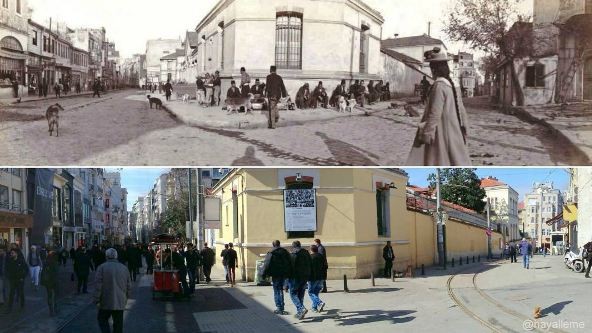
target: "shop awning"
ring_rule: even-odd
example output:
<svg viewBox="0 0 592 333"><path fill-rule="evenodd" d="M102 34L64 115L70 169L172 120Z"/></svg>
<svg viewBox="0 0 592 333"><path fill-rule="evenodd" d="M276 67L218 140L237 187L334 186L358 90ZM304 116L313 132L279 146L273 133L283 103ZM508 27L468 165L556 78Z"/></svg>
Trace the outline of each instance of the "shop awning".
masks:
<svg viewBox="0 0 592 333"><path fill-rule="evenodd" d="M563 217L563 212L559 214L547 221L546 222L547 225L551 225L556 224L556 225L558 229L562 228L567 225L564 220Z"/></svg>
<svg viewBox="0 0 592 333"><path fill-rule="evenodd" d="M0 49L0 57L18 60L25 60L27 59L27 55L23 53L14 52L10 52L2 49Z"/></svg>

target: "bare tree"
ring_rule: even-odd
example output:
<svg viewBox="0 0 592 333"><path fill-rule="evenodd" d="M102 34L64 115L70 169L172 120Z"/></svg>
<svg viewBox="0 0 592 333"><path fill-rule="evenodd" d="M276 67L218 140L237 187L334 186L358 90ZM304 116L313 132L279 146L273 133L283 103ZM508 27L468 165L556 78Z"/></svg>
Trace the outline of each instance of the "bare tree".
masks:
<svg viewBox="0 0 592 333"><path fill-rule="evenodd" d="M465 42L474 49L486 52L499 61L507 61L512 67L511 75L516 102L520 106L524 105L524 93L519 81L516 66L514 60L531 54L532 48L532 26L530 26L529 19L518 11L517 7L524 0L454 0L453 4L448 12L444 23L445 31L452 40Z"/></svg>

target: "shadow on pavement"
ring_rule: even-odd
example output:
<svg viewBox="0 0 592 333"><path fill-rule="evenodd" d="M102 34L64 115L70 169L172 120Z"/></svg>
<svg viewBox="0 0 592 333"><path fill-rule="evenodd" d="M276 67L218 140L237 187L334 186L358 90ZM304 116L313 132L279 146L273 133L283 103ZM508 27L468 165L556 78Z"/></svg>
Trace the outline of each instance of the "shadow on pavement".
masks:
<svg viewBox="0 0 592 333"><path fill-rule="evenodd" d="M541 313L542 317L544 317L548 315L549 314L559 315L563 310L565 306L573 302L574 301L562 301L564 302L559 302L552 305L542 310Z"/></svg>
<svg viewBox="0 0 592 333"><path fill-rule="evenodd" d="M365 324L387 321L389 321L393 324L407 323L415 319L417 317L409 316L417 311L411 310L397 310L393 311L371 310L364 311L344 312L339 313L339 317L335 319L339 326L345 326Z"/></svg>
<svg viewBox="0 0 592 333"><path fill-rule="evenodd" d="M400 290L403 288L378 288L374 287L374 288L361 289L355 290L350 290L349 294L350 293L365 293L384 292L395 292Z"/></svg>

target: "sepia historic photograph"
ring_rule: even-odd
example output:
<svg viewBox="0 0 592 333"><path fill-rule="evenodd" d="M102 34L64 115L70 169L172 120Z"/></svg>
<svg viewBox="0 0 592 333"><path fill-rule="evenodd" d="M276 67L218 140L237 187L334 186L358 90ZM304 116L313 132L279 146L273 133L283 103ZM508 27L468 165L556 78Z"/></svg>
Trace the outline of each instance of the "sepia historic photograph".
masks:
<svg viewBox="0 0 592 333"><path fill-rule="evenodd" d="M87 0L3 0L0 9L0 163L12 165L319 165L331 166L404 165L587 165L591 160L589 113L592 96L591 0L435 0L414 2L394 0L205 0L201 1L175 0L163 5L156 1L125 0L115 3Z"/></svg>

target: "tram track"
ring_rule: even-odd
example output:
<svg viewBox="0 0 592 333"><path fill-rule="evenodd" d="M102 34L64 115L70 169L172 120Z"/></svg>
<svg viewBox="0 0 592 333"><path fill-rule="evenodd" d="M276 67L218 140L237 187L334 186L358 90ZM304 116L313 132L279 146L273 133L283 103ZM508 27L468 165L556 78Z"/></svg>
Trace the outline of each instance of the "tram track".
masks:
<svg viewBox="0 0 592 333"><path fill-rule="evenodd" d="M471 285L464 288L469 288L473 290L484 300L493 305L495 309L500 311L504 314L520 320L522 323L517 331L547 332L562 333L567 333L567 332L550 327L540 328L536 325L532 325L527 329L524 323L529 322L534 324L538 321L509 308L496 300L481 289L477 284L477 278L485 269L480 267L479 271L472 273L471 281ZM458 294L453 290L455 289L452 285L453 280L467 270L462 270L450 276L447 281L447 285L448 295L458 307L470 317L492 331L495 332L503 333L508 331L508 327L504 327L499 321L489 320L480 315L475 311L471 310Z"/></svg>

